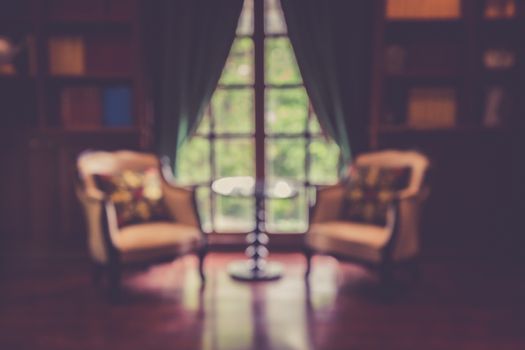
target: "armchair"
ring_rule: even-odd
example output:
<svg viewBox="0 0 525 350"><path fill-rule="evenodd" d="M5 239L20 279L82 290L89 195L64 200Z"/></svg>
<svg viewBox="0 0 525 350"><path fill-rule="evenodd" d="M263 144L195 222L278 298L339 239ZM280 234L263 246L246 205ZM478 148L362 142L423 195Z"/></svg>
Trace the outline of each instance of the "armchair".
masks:
<svg viewBox="0 0 525 350"><path fill-rule="evenodd" d="M321 253L331 255L339 259L362 263L368 266L379 268L383 283L390 282L395 264L409 261L417 272L416 258L419 252L419 224L421 207L428 194L428 188L424 185L425 174L429 165L427 157L415 151L402 151L388 150L364 154L358 157L355 162L356 166L388 168L398 167L406 167L410 169L407 186L393 194L393 198L386 212L386 225L345 220L341 214L344 203L346 187L343 183L318 189L316 204L312 209L310 227L305 237L305 255L307 259L307 264L305 278L309 275L311 267L311 259L314 253Z"/></svg>
<svg viewBox="0 0 525 350"><path fill-rule="evenodd" d="M94 278L97 282L105 272L109 279L110 295L115 296L120 291L121 269L128 266L142 266L165 261L169 261L188 253L197 253L199 260L199 271L202 282L204 282L203 264L206 253L205 237L202 231L196 207L195 194L192 189L175 186L165 179L172 173L169 167L163 166L157 157L150 154L127 151L106 152L100 151L89 151L81 154L77 160L77 167L80 180L76 188L76 193L84 211L87 227L88 248L94 267ZM128 222L124 225L118 215L118 208L111 194L101 188L99 176L117 177L129 174L140 174L146 172L153 175L156 186L153 191L158 195L159 202L166 214L155 221L141 220ZM139 192L146 191L145 187L139 187Z"/></svg>

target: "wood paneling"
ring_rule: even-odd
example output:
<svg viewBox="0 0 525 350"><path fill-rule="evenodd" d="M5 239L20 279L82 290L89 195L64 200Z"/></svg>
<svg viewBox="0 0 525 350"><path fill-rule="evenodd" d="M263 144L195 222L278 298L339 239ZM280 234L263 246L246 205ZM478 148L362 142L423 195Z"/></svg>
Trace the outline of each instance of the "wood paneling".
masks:
<svg viewBox="0 0 525 350"><path fill-rule="evenodd" d="M412 132L384 135L381 147L416 148L428 154L432 163L430 174L431 193L425 211L423 234L423 251L425 255L470 257L475 256L499 256L518 255L524 251L525 240L515 224L513 195L516 190L513 183L513 170L515 161L512 154L514 136L509 131L495 130L482 132L465 129L451 132L444 131Z"/></svg>
<svg viewBox="0 0 525 350"><path fill-rule="evenodd" d="M8 246L10 242L17 245L23 243L39 251L46 251L69 243L74 244L84 240L85 227L79 205L74 192L74 186L76 178L76 159L79 153L88 149L114 150L119 149L138 149L139 139L138 132L133 131L120 133L108 132L95 133L91 132L27 132L11 130L2 134L3 143L1 148L0 159L5 169L1 180L2 198L0 205L0 228L1 238Z"/></svg>

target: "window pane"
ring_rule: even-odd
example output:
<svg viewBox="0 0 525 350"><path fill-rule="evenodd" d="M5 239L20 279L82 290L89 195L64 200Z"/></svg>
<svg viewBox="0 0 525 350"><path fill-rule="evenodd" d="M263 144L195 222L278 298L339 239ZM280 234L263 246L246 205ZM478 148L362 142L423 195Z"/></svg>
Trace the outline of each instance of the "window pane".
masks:
<svg viewBox="0 0 525 350"><path fill-rule="evenodd" d="M266 110L265 117L266 129L268 133L304 133L306 126L308 114L308 98L304 88L292 89L268 89L266 95Z"/></svg>
<svg viewBox="0 0 525 350"><path fill-rule="evenodd" d="M305 232L307 228L308 216L307 214L308 208L304 186L299 189L299 195L290 199L275 199L266 201L266 227L269 232L296 232L298 233Z"/></svg>
<svg viewBox="0 0 525 350"><path fill-rule="evenodd" d="M177 156L177 180L185 184L202 182L206 182L210 180L210 170L209 155L210 149L208 140L201 137L194 137L185 142L185 143L181 148Z"/></svg>
<svg viewBox="0 0 525 350"><path fill-rule="evenodd" d="M305 139L271 139L266 141L267 175L269 178L282 177L302 181L305 179Z"/></svg>
<svg viewBox="0 0 525 350"><path fill-rule="evenodd" d="M270 34L287 34L287 29L286 24L282 10L279 0L265 0L265 33Z"/></svg>
<svg viewBox="0 0 525 350"><path fill-rule="evenodd" d="M252 133L254 130L253 105L253 90L249 89L217 89L212 98L212 105L215 124L217 133Z"/></svg>
<svg viewBox="0 0 525 350"><path fill-rule="evenodd" d="M218 139L215 143L216 171L216 177L237 176L255 176L254 165L255 160L254 144L251 139Z"/></svg>
<svg viewBox="0 0 525 350"><path fill-rule="evenodd" d="M209 133L210 131L210 119L209 110L207 107L206 111L201 120L196 131L197 134L201 134L204 135Z"/></svg>
<svg viewBox="0 0 525 350"><path fill-rule="evenodd" d="M220 84L253 84L254 79L253 68L253 42L251 38L236 38L231 49L220 80Z"/></svg>
<svg viewBox="0 0 525 350"><path fill-rule="evenodd" d="M243 7L239 20L236 32L237 35L249 35L253 34L253 0L244 0Z"/></svg>
<svg viewBox="0 0 525 350"><path fill-rule="evenodd" d="M207 187L198 187L196 191L197 205L201 222L202 227L205 232L212 232L211 212L210 197L210 192L211 192L210 188L206 186Z"/></svg>
<svg viewBox="0 0 525 350"><path fill-rule="evenodd" d="M218 232L248 232L254 230L254 218L255 214L254 209L254 202L253 198L233 197L228 197L219 195L215 195L215 208L214 229Z"/></svg>
<svg viewBox="0 0 525 350"><path fill-rule="evenodd" d="M337 182L338 178L339 147L332 141L327 141L321 138L316 138L311 141L309 149L310 153L310 168L309 179L312 184L329 184Z"/></svg>
<svg viewBox="0 0 525 350"><path fill-rule="evenodd" d="M321 128L316 114L312 111L312 113L309 120L309 131L312 133L319 133L321 132Z"/></svg>
<svg viewBox="0 0 525 350"><path fill-rule="evenodd" d="M292 48L288 38L267 38L265 42L265 66L266 82L269 84L300 84L302 81Z"/></svg>

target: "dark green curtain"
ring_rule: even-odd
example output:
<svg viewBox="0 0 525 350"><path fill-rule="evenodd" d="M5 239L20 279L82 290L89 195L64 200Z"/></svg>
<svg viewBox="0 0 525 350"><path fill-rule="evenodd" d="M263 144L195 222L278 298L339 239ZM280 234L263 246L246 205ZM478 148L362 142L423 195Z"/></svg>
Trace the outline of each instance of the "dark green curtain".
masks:
<svg viewBox="0 0 525 350"><path fill-rule="evenodd" d="M215 89L234 39L238 20L242 8L243 0L149 0L143 2L144 26L145 33L144 42L146 57L151 86L149 90L153 104L155 139L157 151L160 156L168 156L175 165L177 151L187 137L194 132Z"/></svg>
<svg viewBox="0 0 525 350"><path fill-rule="evenodd" d="M352 156L366 150L368 146L369 124L369 95L371 75L371 67L373 7L374 1L366 0L281 0L289 35L303 79L306 89L323 130L340 146L343 166L351 162Z"/></svg>

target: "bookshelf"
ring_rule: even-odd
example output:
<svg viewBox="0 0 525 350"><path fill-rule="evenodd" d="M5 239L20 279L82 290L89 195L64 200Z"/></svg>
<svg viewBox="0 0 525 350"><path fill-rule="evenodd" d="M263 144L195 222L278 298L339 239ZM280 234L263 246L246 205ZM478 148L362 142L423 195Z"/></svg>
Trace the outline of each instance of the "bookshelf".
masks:
<svg viewBox="0 0 525 350"><path fill-rule="evenodd" d="M73 0L3 0L1 5L7 10L0 12L0 38L8 41L18 52L9 64L0 64L0 92L8 100L6 124L9 128L19 128L40 131L55 129L61 132L85 130L94 132L105 128L107 134L122 129L139 131L143 124L140 117L144 108L141 91L140 53L138 8L139 2L135 0L93 0L89 1Z"/></svg>
<svg viewBox="0 0 525 350"><path fill-rule="evenodd" d="M477 106L476 112L481 115L481 124L487 127L512 127L518 117L518 93L523 90L524 74L524 47L521 39L525 30L525 6L523 2L518 0L510 1L502 1L486 0L485 5L481 12L479 27L481 32L478 49L480 80L475 94L477 98L483 102Z"/></svg>
<svg viewBox="0 0 525 350"><path fill-rule="evenodd" d="M7 209L1 214L0 232L12 232L44 249L52 237L67 239L66 235L78 234L76 225L82 218L74 193L76 156L85 149L144 149L148 144L149 134L146 127L141 56L140 0L0 0L0 98L2 113L1 139L10 141L0 155L0 161L5 165L10 187L1 188L5 195L0 200L0 206ZM2 61L2 39L17 50L17 54L7 62Z"/></svg>
<svg viewBox="0 0 525 350"><path fill-rule="evenodd" d="M511 207L518 202L515 193L523 193L523 176L522 163L525 150L523 140L525 101L519 94L525 91L525 0L379 0L375 9L370 112L370 145L372 149L416 149L430 156L432 167L429 178L432 190L423 224L426 235L422 243L425 251L441 246L448 250L451 242L469 248L482 237L487 243L482 249L491 252L494 234L510 240L515 233L512 223L516 214Z"/></svg>
<svg viewBox="0 0 525 350"><path fill-rule="evenodd" d="M426 0L422 1L406 0L382 0L376 10L376 30L374 41L374 64L371 96L372 100L370 138L372 148L382 147L384 136L389 138L394 134L414 133L426 131L448 135L453 131L483 132L489 130L510 130L519 113L517 94L523 86L525 81L523 71L525 46L520 41L525 31L525 5L523 1L513 0Z"/></svg>

